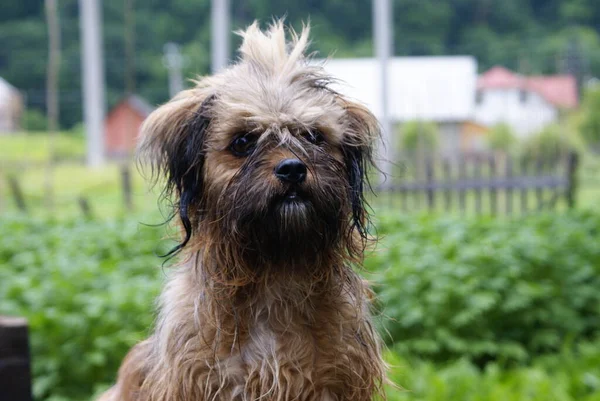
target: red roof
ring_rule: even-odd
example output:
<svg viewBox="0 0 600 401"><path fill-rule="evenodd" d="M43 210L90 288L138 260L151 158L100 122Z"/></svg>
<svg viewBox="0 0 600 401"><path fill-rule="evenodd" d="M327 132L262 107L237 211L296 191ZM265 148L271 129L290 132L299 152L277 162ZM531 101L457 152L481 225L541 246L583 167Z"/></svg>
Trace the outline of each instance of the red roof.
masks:
<svg viewBox="0 0 600 401"><path fill-rule="evenodd" d="M563 108L576 108L578 103L577 94L577 86L575 78L570 75L561 75L535 76L525 77L517 74L501 66L496 66L486 72L480 76L477 85L478 89L516 88L529 90L537 93L553 105Z"/></svg>

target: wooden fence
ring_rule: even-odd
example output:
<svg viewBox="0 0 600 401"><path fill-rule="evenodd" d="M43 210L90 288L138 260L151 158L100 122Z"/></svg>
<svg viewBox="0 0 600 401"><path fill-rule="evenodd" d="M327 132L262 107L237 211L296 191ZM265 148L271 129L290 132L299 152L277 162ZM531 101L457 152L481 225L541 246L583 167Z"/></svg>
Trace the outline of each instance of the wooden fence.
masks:
<svg viewBox="0 0 600 401"><path fill-rule="evenodd" d="M404 211L424 210L443 212L459 211L464 214L490 215L524 213L536 210L552 209L561 204L571 207L575 205L576 176L578 161L577 153L567 153L553 157L516 158L503 154L461 154L450 157L439 157L431 156L420 158L407 157L396 168L390 179L378 188L378 206L398 208Z"/></svg>

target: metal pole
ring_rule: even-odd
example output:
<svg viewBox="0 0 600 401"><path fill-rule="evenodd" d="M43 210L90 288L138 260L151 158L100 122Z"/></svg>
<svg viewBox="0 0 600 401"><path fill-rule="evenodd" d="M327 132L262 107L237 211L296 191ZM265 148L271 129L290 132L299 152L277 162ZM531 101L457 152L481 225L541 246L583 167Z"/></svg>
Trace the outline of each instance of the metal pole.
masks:
<svg viewBox="0 0 600 401"><path fill-rule="evenodd" d="M384 175L390 175L392 171L392 164L394 156L392 137L393 133L389 117L388 74L388 63L392 50L392 34L393 30L392 21L392 12L391 5L389 0L373 0L373 25L376 57L378 61L378 72L380 83L380 91L381 113L379 119L382 131L383 146L380 152L384 159L380 166L383 172L381 179L383 184Z"/></svg>
<svg viewBox="0 0 600 401"><path fill-rule="evenodd" d="M229 0L212 0L211 17L211 68L213 73L215 73L226 67L229 56L229 4Z"/></svg>
<svg viewBox="0 0 600 401"><path fill-rule="evenodd" d="M183 90L183 76L182 71L183 63L183 59L178 45L174 43L170 42L164 45L164 57L163 61L168 70L169 78L169 93L171 98L181 91Z"/></svg>
<svg viewBox="0 0 600 401"><path fill-rule="evenodd" d="M79 0L82 55L83 79L84 112L87 142L87 164L92 167L97 167L104 164L104 117L105 113L104 94L104 73L101 42L100 24L101 18L101 10L97 0Z"/></svg>

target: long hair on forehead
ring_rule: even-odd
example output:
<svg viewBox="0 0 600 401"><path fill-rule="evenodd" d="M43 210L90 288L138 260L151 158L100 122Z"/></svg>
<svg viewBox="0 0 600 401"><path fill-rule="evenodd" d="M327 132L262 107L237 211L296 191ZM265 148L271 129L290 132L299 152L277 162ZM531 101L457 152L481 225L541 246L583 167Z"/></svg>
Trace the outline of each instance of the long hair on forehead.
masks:
<svg viewBox="0 0 600 401"><path fill-rule="evenodd" d="M215 76L198 80L196 88L183 92L153 113L143 126L145 136L139 148L140 160L149 160L151 175L156 182L162 177L165 181L161 199L170 203L173 208L168 220L177 216L182 232L182 240L164 256L173 256L183 250L191 241L195 246L200 243L193 239L213 205L205 203L203 167L206 154L206 140L211 134L214 106L221 107L219 93L228 79L226 71L223 76ZM307 88L333 96L337 105L345 112L343 124L345 131L341 145L347 197L350 205L349 211L350 223L345 228L345 243L348 256L354 257L361 254L369 238L368 230L369 220L368 205L365 198L365 189L369 188L367 169L373 162L371 146L377 136L378 128L376 120L364 107L346 100L329 87L331 79L322 69L309 64L302 54L308 43L308 28L304 28L300 36L292 31L292 45L286 44L283 24L279 21L265 34L254 24L241 34L244 40L240 52L242 57L238 65L252 65L254 70L264 71L271 71L279 75L287 75L291 81L305 79ZM253 165L245 163L237 174L242 174ZM228 123L220 116L219 123ZM192 246L191 252L198 247ZM211 224L210 220L203 223Z"/></svg>

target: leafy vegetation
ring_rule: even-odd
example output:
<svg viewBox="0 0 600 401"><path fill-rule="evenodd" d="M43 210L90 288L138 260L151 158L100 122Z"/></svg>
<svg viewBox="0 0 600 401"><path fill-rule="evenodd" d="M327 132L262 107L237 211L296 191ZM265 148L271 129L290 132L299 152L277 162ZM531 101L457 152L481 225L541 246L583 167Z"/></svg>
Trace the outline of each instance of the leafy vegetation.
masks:
<svg viewBox="0 0 600 401"><path fill-rule="evenodd" d="M600 306L600 247L596 246L600 223L599 213L572 212L561 215L532 216L520 221L468 220L384 215L377 221L382 244L367 258L368 277L377 282L381 303L383 332L391 347L388 357L393 366L392 380L407 390L388 389L391 400L561 400L600 400L600 343L593 338L600 333L598 314ZM164 228L143 225L162 222L160 215L103 221L35 219L5 215L0 231L0 314L25 316L30 322L35 394L37 400L67 401L84 400L112 383L119 365L130 346L147 335L153 319L152 305L164 278L170 272L155 255L173 246L164 236ZM490 361L483 370L478 369L482 361ZM586 338L593 342L588 345L580 341Z"/></svg>
<svg viewBox="0 0 600 401"><path fill-rule="evenodd" d="M374 271L374 280L382 285L378 289L383 309L382 324L388 343L393 344L396 350L440 361L458 357L467 357L481 365L491 360L526 361L536 355L559 350L569 339L588 338L600 332L600 291L600 248L597 243L600 230L600 214L591 212L569 212L562 214L534 215L512 220L464 220L457 218L410 217L402 215L386 216L379 220L378 230L383 238L377 249L367 260L367 268Z"/></svg>
<svg viewBox="0 0 600 401"><path fill-rule="evenodd" d="M536 134L524 140L520 148L520 152L523 157L532 158L542 158L548 160L556 157L567 152L575 152L582 153L583 148L581 139L577 133L573 131L565 129L557 124L547 126Z"/></svg>
<svg viewBox="0 0 600 401"><path fill-rule="evenodd" d="M400 126L400 135L398 136L401 142L400 149L408 152L425 151L429 152L437 149L439 138L439 131L437 126L434 122L416 121L410 121Z"/></svg>
<svg viewBox="0 0 600 401"><path fill-rule="evenodd" d="M489 146L492 150L508 152L512 150L516 144L517 140L512 130L509 125L500 123L494 126L489 132L486 137Z"/></svg>
<svg viewBox="0 0 600 401"><path fill-rule="evenodd" d="M597 110L600 110L600 88L597 84L596 87L590 88L585 94L582 106L580 112L580 120L579 129L584 140L596 150L600 150L600 115Z"/></svg>
<svg viewBox="0 0 600 401"><path fill-rule="evenodd" d="M595 0L514 0L492 1L466 0L447 1L431 0L394 0L393 5L394 36L393 41L395 55L416 55L467 54L475 56L482 71L498 63L527 74L573 71L579 77L600 76L600 11ZM208 73L210 44L210 0L157 1L135 2L134 18L136 89L152 103L157 104L168 99L167 72L162 62L163 45L170 41L179 43L186 58L184 77ZM347 1L335 0L304 2L293 0L232 0L232 29L240 28L259 18L264 24L274 16L287 16L287 21L298 28L310 18L313 28L313 48L324 58L333 53L339 57L364 57L373 55L372 39L371 0L355 0L350 7ZM47 38L43 1L35 0L4 0L0 17L0 75L27 94L28 104L40 110L45 110L45 85ZM59 5L62 51L60 78L61 124L65 129L82 120L79 13L77 0L60 0ZM108 104L113 105L124 95L125 67L124 8L121 0L103 0L102 4L104 52ZM232 49L239 43L239 38L231 35Z"/></svg>
<svg viewBox="0 0 600 401"><path fill-rule="evenodd" d="M396 353L388 353L388 361L392 367L390 380L403 388L398 389L388 386L388 401L446 401L450 400L475 401L600 401L600 340L595 342L578 344L573 350L566 348L559 354L536 358L530 365L509 368L497 363L490 364L483 371L466 359L462 359L444 364L435 364L429 361L403 357Z"/></svg>
<svg viewBox="0 0 600 401"><path fill-rule="evenodd" d="M111 382L126 351L145 335L152 323L152 306L163 276L156 253L160 251L160 230L143 226L135 220L119 220L108 222L91 222L75 221L58 223L14 217L4 219L0 229L0 314L25 316L30 324L34 379L34 392L36 399L63 400L87 399L97 387Z"/></svg>

